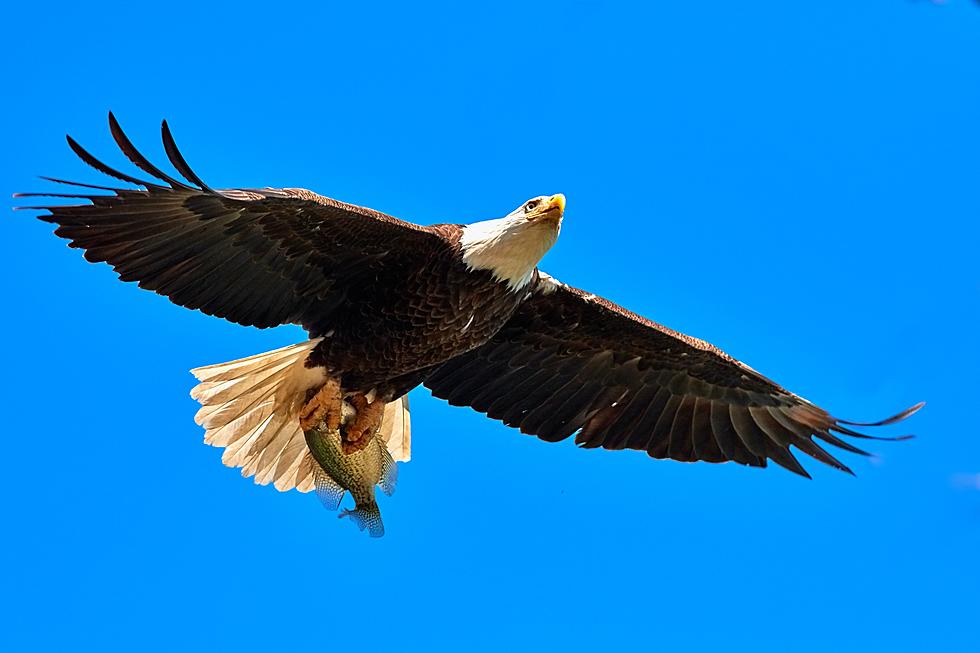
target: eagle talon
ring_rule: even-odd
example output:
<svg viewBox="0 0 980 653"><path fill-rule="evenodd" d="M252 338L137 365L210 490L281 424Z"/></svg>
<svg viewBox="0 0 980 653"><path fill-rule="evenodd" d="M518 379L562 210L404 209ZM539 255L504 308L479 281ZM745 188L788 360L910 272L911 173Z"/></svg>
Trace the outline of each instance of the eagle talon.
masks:
<svg viewBox="0 0 980 653"><path fill-rule="evenodd" d="M363 449L380 429L384 411L385 402L378 400L369 403L364 394L358 393L348 399L357 412L343 430L342 446L344 453L349 454Z"/></svg>
<svg viewBox="0 0 980 653"><path fill-rule="evenodd" d="M358 440L352 441L343 440L341 444L342 451L346 455L350 455L358 452L364 449L370 441L370 438L359 438Z"/></svg>
<svg viewBox="0 0 980 653"><path fill-rule="evenodd" d="M307 402L300 411L299 418L301 429L305 432L315 428L322 420L328 430L339 430L342 416L342 394L339 382L335 379L329 379Z"/></svg>

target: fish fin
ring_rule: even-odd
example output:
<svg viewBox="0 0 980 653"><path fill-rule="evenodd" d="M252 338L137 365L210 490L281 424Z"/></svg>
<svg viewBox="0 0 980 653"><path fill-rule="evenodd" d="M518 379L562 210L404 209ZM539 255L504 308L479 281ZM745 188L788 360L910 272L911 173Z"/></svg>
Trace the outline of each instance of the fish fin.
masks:
<svg viewBox="0 0 980 653"><path fill-rule="evenodd" d="M397 481L398 473L398 467L392 457L383 444L380 445L381 455L381 476L378 483L385 495L390 496L394 493Z"/></svg>
<svg viewBox="0 0 980 653"><path fill-rule="evenodd" d="M384 528L379 508L377 504L373 502L368 504L363 504L356 506L355 510L342 510L337 518L350 517L361 531L367 529L370 536L376 538L384 535Z"/></svg>
<svg viewBox="0 0 980 653"><path fill-rule="evenodd" d="M321 502L327 510L337 511L346 491L316 463L313 472L316 494Z"/></svg>

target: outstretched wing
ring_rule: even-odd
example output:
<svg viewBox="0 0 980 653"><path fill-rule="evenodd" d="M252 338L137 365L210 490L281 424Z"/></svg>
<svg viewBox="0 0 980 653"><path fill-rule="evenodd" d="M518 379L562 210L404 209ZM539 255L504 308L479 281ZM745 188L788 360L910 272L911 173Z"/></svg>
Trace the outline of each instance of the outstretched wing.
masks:
<svg viewBox="0 0 980 653"><path fill-rule="evenodd" d="M680 334L634 314L602 298L565 285L541 273L530 297L491 342L440 366L425 382L435 395L454 405L466 405L546 441L560 441L577 432L576 443L586 447L645 450L652 457L684 461L735 462L764 468L768 458L800 475L809 476L788 448L792 447L842 471L851 471L817 444L814 437L854 453L867 454L836 435L870 438L849 428L856 423L843 421L781 387L706 342ZM874 426L897 422L917 411L921 403L885 421L857 426Z"/></svg>
<svg viewBox="0 0 980 653"><path fill-rule="evenodd" d="M104 174L144 189L122 189L44 178L78 188L112 192L28 193L17 195L83 199L88 202L69 206L18 207L47 210L40 219L60 225L54 233L71 241L70 246L85 249L85 259L110 263L123 281L138 281L139 286L164 295L180 305L244 325L266 327L296 322L317 335L329 327L331 314L344 300L351 289L367 290L366 286L400 276L428 253L439 251L446 243L433 231L366 208L338 202L304 189L248 189L212 190L189 167L175 145L165 120L161 130L167 157L185 180L174 178L150 163L132 144L110 112L109 127L118 146L135 165L156 179L147 182L106 166L68 136L68 144L81 159Z"/></svg>

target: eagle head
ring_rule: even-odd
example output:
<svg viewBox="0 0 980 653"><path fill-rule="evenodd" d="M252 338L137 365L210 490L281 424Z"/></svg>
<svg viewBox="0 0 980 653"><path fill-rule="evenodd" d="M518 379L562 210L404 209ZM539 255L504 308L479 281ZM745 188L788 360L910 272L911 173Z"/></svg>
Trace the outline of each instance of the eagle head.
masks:
<svg viewBox="0 0 980 653"><path fill-rule="evenodd" d="M538 263L555 242L559 233L566 202L563 194L531 198L505 217L464 225L460 240L463 262L472 270L489 270L498 281L506 282L511 289L518 290L529 282Z"/></svg>

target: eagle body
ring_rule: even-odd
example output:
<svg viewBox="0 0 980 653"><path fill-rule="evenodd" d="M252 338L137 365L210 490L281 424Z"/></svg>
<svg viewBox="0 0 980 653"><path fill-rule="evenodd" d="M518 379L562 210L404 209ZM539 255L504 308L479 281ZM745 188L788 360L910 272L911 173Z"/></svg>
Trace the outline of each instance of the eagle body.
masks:
<svg viewBox="0 0 980 653"><path fill-rule="evenodd" d="M109 263L124 281L134 281L184 307L259 329L298 323L311 335L308 341L252 357L192 370L200 382L191 393L203 405L195 418L205 429L205 442L223 448L222 462L280 490L313 490L316 466L298 422L305 402L337 385L371 403L385 402L379 434L395 461L409 459L410 433L406 392L420 384L452 405L466 406L545 442L573 438L583 448L638 450L654 458L766 467L769 461L808 477L794 451L849 473L849 468L820 445L827 444L852 453L867 454L845 438L875 439L852 426L878 427L903 420L921 407L920 403L888 419L862 424L843 420L786 389L708 343L677 332L586 291L565 285L538 269L538 262L557 240L566 205L562 195L536 197L501 218L472 223L423 226L297 188L213 189L188 166L164 121L161 132L166 153L179 178L159 169L138 151L110 113L110 132L127 159L153 179L139 178L106 165L69 137L68 144L87 165L136 188L117 188L46 178L69 187L72 192L23 194L72 199L75 203L38 206L41 219L58 225L55 233L85 251L86 260Z"/></svg>
<svg viewBox="0 0 980 653"><path fill-rule="evenodd" d="M461 225L436 225L432 230L443 238L428 252L416 252L417 259L402 275L368 280L348 294L340 309L330 322L330 329L321 333L311 331L311 336L324 338L311 353L307 366L323 366L331 374L338 376L345 390L366 393L372 391L387 400L396 399L419 384L439 365L486 343L506 324L528 292L525 288L513 288L487 270L473 269L464 263L460 238L465 228Z"/></svg>

